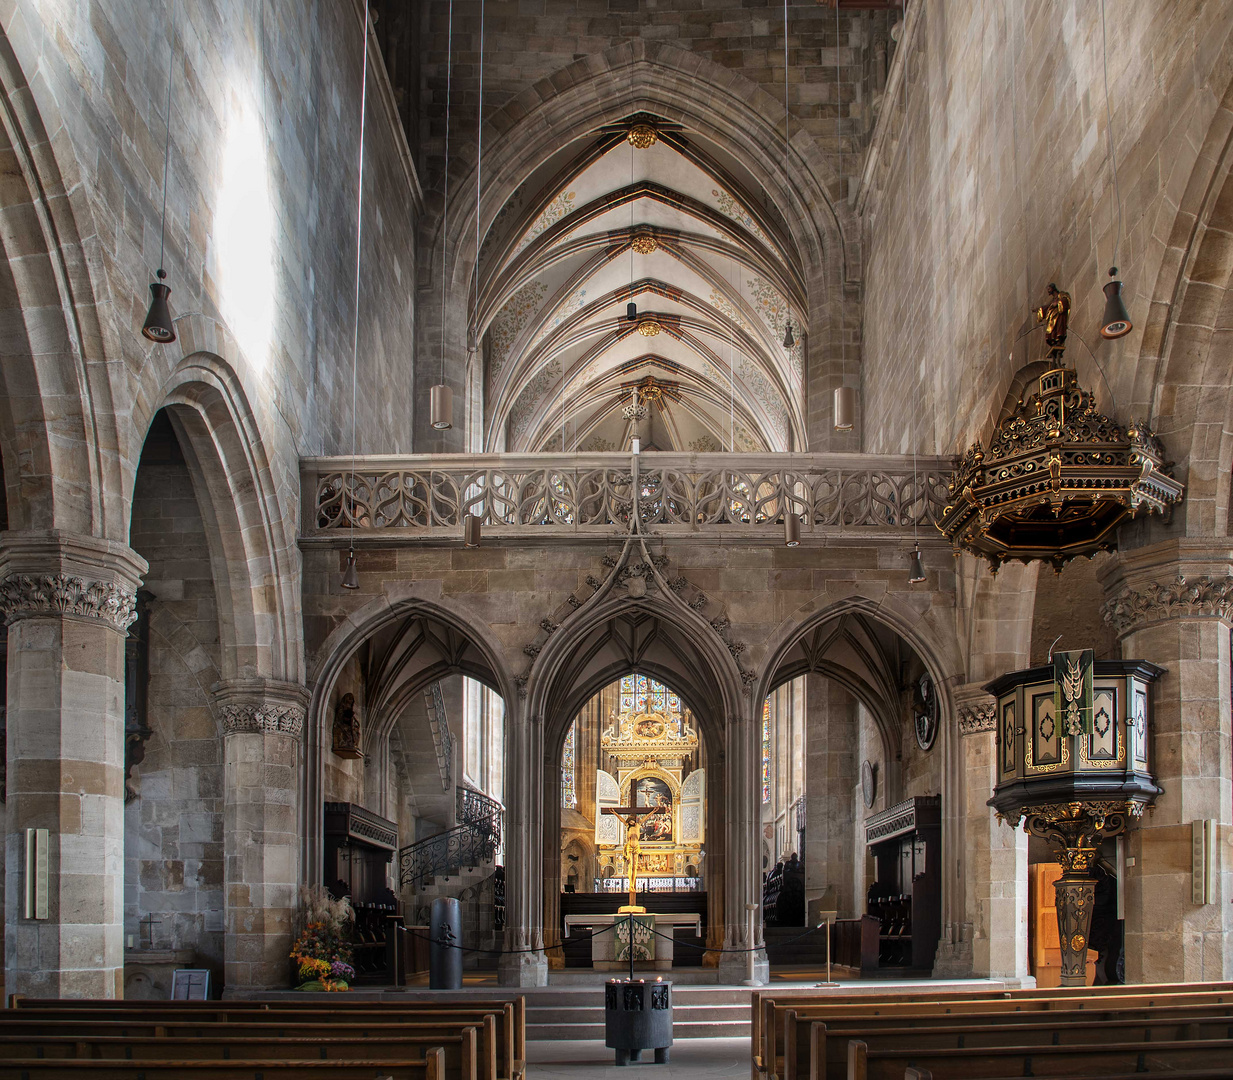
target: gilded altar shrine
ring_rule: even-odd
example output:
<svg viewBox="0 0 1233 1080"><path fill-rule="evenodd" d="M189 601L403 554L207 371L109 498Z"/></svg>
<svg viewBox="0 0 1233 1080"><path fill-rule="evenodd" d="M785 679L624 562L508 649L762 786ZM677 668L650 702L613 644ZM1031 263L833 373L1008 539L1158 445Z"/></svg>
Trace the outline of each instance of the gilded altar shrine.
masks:
<svg viewBox="0 0 1233 1080"><path fill-rule="evenodd" d="M612 711L601 737L602 760L610 767L597 772L595 841L601 888L606 891L627 891L629 886L628 845L619 820L603 809L625 806L654 808L637 819L636 869L640 889L680 891L700 888L704 850L705 770L696 766L699 754L699 736L677 694L643 676L632 676L621 681L620 709Z"/></svg>

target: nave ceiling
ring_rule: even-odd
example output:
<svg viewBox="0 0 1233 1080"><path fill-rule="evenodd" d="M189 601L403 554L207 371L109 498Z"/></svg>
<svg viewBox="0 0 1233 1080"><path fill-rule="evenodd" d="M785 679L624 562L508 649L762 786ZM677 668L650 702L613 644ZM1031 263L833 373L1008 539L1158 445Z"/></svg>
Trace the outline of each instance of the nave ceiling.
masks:
<svg viewBox="0 0 1233 1080"><path fill-rule="evenodd" d="M478 311L484 335L484 447L491 451L604 451L628 447L634 429L625 412L636 386L646 414L638 426L644 449L699 451L804 451L804 280L782 217L742 167L719 147L659 117L639 114L578 139L548 156L520 186L495 220L482 245ZM633 128L654 130L653 145L635 148L628 135ZM789 318L796 341L790 349L782 345ZM630 300L637 304L637 319L626 317Z"/></svg>

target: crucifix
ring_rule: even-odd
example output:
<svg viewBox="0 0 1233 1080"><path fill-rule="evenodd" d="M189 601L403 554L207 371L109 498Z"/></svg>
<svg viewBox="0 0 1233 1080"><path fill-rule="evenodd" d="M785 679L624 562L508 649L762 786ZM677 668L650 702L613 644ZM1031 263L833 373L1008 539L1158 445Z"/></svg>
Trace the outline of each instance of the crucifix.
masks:
<svg viewBox="0 0 1233 1080"><path fill-rule="evenodd" d="M657 807L645 806L629 806L625 807L604 807L601 813L616 816L625 826L625 837L623 852L628 872L629 904L619 908L619 913L644 914L646 909L637 904L637 862L640 849L638 819L642 816L656 812Z"/></svg>

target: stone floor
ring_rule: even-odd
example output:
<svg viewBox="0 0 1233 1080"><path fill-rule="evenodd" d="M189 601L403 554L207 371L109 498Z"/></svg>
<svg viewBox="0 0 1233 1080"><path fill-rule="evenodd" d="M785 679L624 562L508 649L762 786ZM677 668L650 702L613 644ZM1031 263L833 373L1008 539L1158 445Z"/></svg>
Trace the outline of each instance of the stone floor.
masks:
<svg viewBox="0 0 1233 1080"><path fill-rule="evenodd" d="M628 1077L631 1070L646 1069L650 1076L664 1080L685 1077L724 1077L747 1076L750 1068L750 1041L747 1037L677 1040L672 1047L670 1064L655 1066L652 1052L645 1052L643 1062L625 1067L615 1066L613 1051L603 1046L602 1040L567 1040L528 1042L528 1075L537 1080L583 1076L594 1077Z"/></svg>

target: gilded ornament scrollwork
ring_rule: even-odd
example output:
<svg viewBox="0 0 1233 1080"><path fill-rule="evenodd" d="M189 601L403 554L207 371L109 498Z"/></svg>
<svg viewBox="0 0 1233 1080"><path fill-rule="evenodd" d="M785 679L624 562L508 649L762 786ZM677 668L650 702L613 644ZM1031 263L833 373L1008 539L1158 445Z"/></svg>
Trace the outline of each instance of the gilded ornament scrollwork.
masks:
<svg viewBox="0 0 1233 1080"><path fill-rule="evenodd" d="M124 633L137 618L135 591L112 581L92 581L62 573L53 575L13 574L0 583L0 609L7 625L22 618L46 615L65 615L102 620Z"/></svg>

